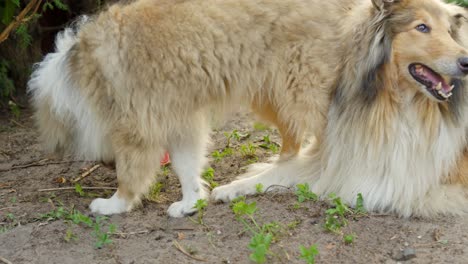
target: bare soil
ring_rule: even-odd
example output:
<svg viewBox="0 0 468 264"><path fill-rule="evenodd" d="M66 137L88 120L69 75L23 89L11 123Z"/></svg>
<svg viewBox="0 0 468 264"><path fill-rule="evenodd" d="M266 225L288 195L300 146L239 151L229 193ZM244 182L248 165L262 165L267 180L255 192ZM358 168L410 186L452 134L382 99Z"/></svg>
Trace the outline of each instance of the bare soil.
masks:
<svg viewBox="0 0 468 264"><path fill-rule="evenodd" d="M105 221L102 228L106 228L111 224L116 225L116 234L110 235L111 243L99 248L95 246L97 240L93 228L67 221L40 216L62 207L77 210L89 216L88 205L95 196L107 197L112 194L113 190L85 190L84 197L74 190L39 191L39 189L73 187L70 181L87 171L97 163L77 161L70 157L58 160L51 159L42 152L36 138L37 134L32 125L31 114L25 109L20 119L14 119L6 113L0 114L0 263L234 263L250 263L248 245L252 236L235 217L228 204L210 202L203 217L204 225L198 224L196 215L190 218L175 219L167 217L166 210L171 203L181 198L180 186L176 177L170 170L159 174L162 185L161 192L144 201L140 207L129 213L113 216ZM327 232L324 228L325 212L331 206L325 202L306 202L298 206L293 189L246 198L248 202L256 201L258 210L255 216L260 224L276 221L282 228L271 248L267 263L305 263L300 257L299 246L317 245L320 253L316 258L316 263L468 263L468 219L461 217L442 217L435 219L402 219L389 215L370 215L362 217L350 217L348 226L342 230L345 234L354 233L357 239L350 245L344 244L342 235ZM224 133L230 133L235 129L250 136L239 140L233 139L231 143L234 153L217 161L211 159L209 166L215 170L215 181L221 184L230 183L254 158L241 154L241 145L250 143L257 146L256 155L259 161L266 161L273 151L259 147L264 136L269 135L272 141L280 143L276 130L255 129L250 114L235 114L219 129L213 132L210 153L216 150L222 151L228 142ZM102 165L78 183L83 187L116 187L116 177L114 168Z"/></svg>

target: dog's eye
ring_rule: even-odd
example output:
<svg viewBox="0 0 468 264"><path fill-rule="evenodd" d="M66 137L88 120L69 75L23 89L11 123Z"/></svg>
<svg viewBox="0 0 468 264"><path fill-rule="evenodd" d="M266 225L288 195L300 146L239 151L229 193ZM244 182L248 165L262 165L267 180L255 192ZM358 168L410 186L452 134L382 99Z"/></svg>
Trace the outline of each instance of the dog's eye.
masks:
<svg viewBox="0 0 468 264"><path fill-rule="evenodd" d="M423 33L428 33L430 32L430 28L425 24L420 24L416 26L416 30L417 30Z"/></svg>

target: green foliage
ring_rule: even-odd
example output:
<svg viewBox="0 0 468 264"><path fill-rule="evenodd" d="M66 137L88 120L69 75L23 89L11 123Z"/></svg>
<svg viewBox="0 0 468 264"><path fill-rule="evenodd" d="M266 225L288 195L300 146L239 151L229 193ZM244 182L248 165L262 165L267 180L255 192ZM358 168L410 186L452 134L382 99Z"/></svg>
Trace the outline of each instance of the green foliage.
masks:
<svg viewBox="0 0 468 264"><path fill-rule="evenodd" d="M269 127L268 126L264 124L259 122L255 122L253 126L254 130L259 131L264 131L269 130Z"/></svg>
<svg viewBox="0 0 468 264"><path fill-rule="evenodd" d="M147 200L155 202L159 202L160 200L160 196L161 192L164 187L164 184L161 182L154 182L150 187L150 189L148 193L145 197Z"/></svg>
<svg viewBox="0 0 468 264"><path fill-rule="evenodd" d="M15 87L13 81L9 78L8 73L10 68L10 64L7 60L3 59L0 59L0 94L2 98L7 98L11 95L12 95L15 90Z"/></svg>
<svg viewBox="0 0 468 264"><path fill-rule="evenodd" d="M245 139L251 136L249 135L251 134L241 134L238 130L234 130L230 133L224 133L224 134L227 139L226 149L227 148L229 148L231 144L231 141L234 139L238 141L244 140Z"/></svg>
<svg viewBox="0 0 468 264"><path fill-rule="evenodd" d="M347 244L352 244L354 242L356 235L354 234L346 234L348 235L344 235L343 239L346 245Z"/></svg>
<svg viewBox="0 0 468 264"><path fill-rule="evenodd" d="M325 229L334 233L341 233L341 228L347 226L348 221L347 220L345 216L346 212L352 212L342 201L340 197L336 197L336 195L334 194L330 194L329 197L332 201L335 207L330 209L326 210L326 214Z"/></svg>
<svg viewBox="0 0 468 264"><path fill-rule="evenodd" d="M43 2L43 9L36 13L30 13L23 17L13 32L17 42L18 46L24 49L31 45L33 39L29 32L29 26L36 23L41 14L48 9L52 9L57 8L63 10L68 10L68 6L61 1L63 0L47 0ZM2 0L0 3L0 14L1 18L0 23L0 32L11 23L16 23L15 18L24 8L21 4L21 0ZM1 58L0 63L0 99L7 98L12 95L15 90L13 81L9 78L8 74L11 64L7 61ZM9 104L10 109L17 118L20 112L18 106L15 104Z"/></svg>
<svg viewBox="0 0 468 264"><path fill-rule="evenodd" d="M255 185L256 193L259 194L263 193L264 192L264 188L263 184L259 183Z"/></svg>
<svg viewBox="0 0 468 264"><path fill-rule="evenodd" d="M259 147L270 150L272 153L276 154L279 150L279 145L276 143L270 140L270 135L267 135L263 137L263 142L265 143L260 144Z"/></svg>
<svg viewBox="0 0 468 264"><path fill-rule="evenodd" d="M354 211L355 214L366 214L367 212L364 206L364 202L363 197L361 193L359 193L356 200L356 205Z"/></svg>
<svg viewBox="0 0 468 264"><path fill-rule="evenodd" d="M231 148L227 147L225 149L221 151L221 152L217 150L212 153L212 156L216 162L217 162L223 159L224 157L232 155L233 151Z"/></svg>
<svg viewBox="0 0 468 264"><path fill-rule="evenodd" d="M253 251L249 256L251 260L257 263L265 263L266 261L266 257L269 252L270 245L272 240L272 235L268 233L266 234L262 233L258 233L253 236L249 245L248 248Z"/></svg>
<svg viewBox="0 0 468 264"><path fill-rule="evenodd" d="M202 174L202 179L204 179L209 185L211 189L213 189L218 186L218 182L217 184L214 180L214 174L215 172L213 168L212 167L208 167Z"/></svg>
<svg viewBox="0 0 468 264"><path fill-rule="evenodd" d="M257 158L256 153L257 148L256 146L249 142L249 143L241 145L240 148L240 152L243 157L248 159L249 161L249 162L253 163L257 161L258 161L258 156Z"/></svg>
<svg viewBox="0 0 468 264"><path fill-rule="evenodd" d="M7 0L1 5L0 6L0 13L2 18L1 21L4 25L7 25L12 21L15 14L20 8L20 0Z"/></svg>
<svg viewBox="0 0 468 264"><path fill-rule="evenodd" d="M113 242L110 237L114 232L115 234L116 226L113 224L108 224L107 222L108 218L103 216L99 216L94 219L90 217L85 215L78 211L74 209L69 210L62 206L61 206L45 214L41 214L38 219L49 221L63 220L65 222L71 225L72 224L78 225L82 224L89 228L93 228L93 236L96 238L95 245L96 248L101 248ZM68 242L72 240L77 240L78 238L73 232L70 227L68 228L64 237L64 239ZM104 227L108 225L107 229Z"/></svg>
<svg viewBox="0 0 468 264"><path fill-rule="evenodd" d="M316 201L318 198L316 194L311 191L309 186L306 182L305 184L297 184L297 189L295 193L296 193L298 200L299 203L304 203L302 202L310 200L312 201Z"/></svg>
<svg viewBox="0 0 468 264"><path fill-rule="evenodd" d="M197 209L198 213L198 222L199 224L203 224L203 219L204 211L208 204L207 200L205 199L198 199L193 208Z"/></svg>
<svg viewBox="0 0 468 264"><path fill-rule="evenodd" d="M468 7L468 0L447 0L447 2L452 3L454 3L464 7Z"/></svg>
<svg viewBox="0 0 468 264"><path fill-rule="evenodd" d="M301 245L300 247L301 259L303 259L305 260L307 264L314 264L315 262L315 258L319 253L319 252L316 245L313 245L308 248L304 246Z"/></svg>
<svg viewBox="0 0 468 264"><path fill-rule="evenodd" d="M277 240L278 235L282 229L282 226L276 222L272 222L259 226L255 218L255 214L258 209L256 203L257 202L247 203L244 197L239 197L231 202L231 207L238 221L242 223L244 226L253 236L248 247L252 252L249 257L253 261L257 263L265 263L268 255L272 255L270 248L271 243Z"/></svg>
<svg viewBox="0 0 468 264"><path fill-rule="evenodd" d="M10 100L8 103L10 110L13 114L16 117L14 118L19 118L21 114L21 111L18 105L12 101Z"/></svg>

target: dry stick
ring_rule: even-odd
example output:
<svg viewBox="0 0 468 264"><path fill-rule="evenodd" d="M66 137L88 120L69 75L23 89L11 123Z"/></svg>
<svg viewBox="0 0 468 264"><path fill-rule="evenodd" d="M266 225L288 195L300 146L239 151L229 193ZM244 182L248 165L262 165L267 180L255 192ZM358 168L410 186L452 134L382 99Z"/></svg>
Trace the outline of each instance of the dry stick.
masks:
<svg viewBox="0 0 468 264"><path fill-rule="evenodd" d="M0 208L0 211L11 209L16 208L18 207L14 206L12 207L10 207Z"/></svg>
<svg viewBox="0 0 468 264"><path fill-rule="evenodd" d="M38 192L49 192L54 191L71 190L75 190L75 187L64 187L60 188L56 188L44 189L39 189ZM117 190L117 188L113 187L82 187L83 190Z"/></svg>
<svg viewBox="0 0 468 264"><path fill-rule="evenodd" d="M85 172L75 179L72 180L71 183L75 183L83 179L88 176L94 171L100 167L102 166L99 164L98 164L94 166Z"/></svg>
<svg viewBox="0 0 468 264"><path fill-rule="evenodd" d="M13 119L10 120L10 121L15 124L23 128L28 128L26 126L18 122Z"/></svg>
<svg viewBox="0 0 468 264"><path fill-rule="evenodd" d="M176 241L174 241L173 245L180 251L187 256L195 260L199 261L206 262L207 260L193 256L189 253Z"/></svg>
<svg viewBox="0 0 468 264"><path fill-rule="evenodd" d="M127 233L121 232L107 233L110 235L114 235L124 237L132 235L142 234L146 234L150 232L150 230L142 230L144 231L129 232Z"/></svg>
<svg viewBox="0 0 468 264"><path fill-rule="evenodd" d="M61 161L53 162L55 161L50 162L42 163L50 159L44 159L42 160L41 160L27 164L15 166L10 167L12 168L4 169L0 170L0 172L5 172L14 170L27 168L31 167L35 167L51 165L55 165L68 163L87 162L82 160L74 161Z"/></svg>
<svg viewBox="0 0 468 264"><path fill-rule="evenodd" d="M11 264L13 263L8 260L0 256L0 262L2 262L6 264Z"/></svg>
<svg viewBox="0 0 468 264"><path fill-rule="evenodd" d="M28 4L12 22L1 32L0 37L0 43L1 43L7 39L12 31L16 29L21 23L28 21L30 17L25 18L30 12L33 8L33 14L37 11L42 1L43 0L31 0Z"/></svg>

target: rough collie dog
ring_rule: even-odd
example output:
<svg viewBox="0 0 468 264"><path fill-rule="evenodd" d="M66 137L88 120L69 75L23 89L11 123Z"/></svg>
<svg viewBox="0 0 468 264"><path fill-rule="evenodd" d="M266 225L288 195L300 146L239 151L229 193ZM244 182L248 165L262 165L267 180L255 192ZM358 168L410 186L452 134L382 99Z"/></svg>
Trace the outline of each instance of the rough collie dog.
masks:
<svg viewBox="0 0 468 264"><path fill-rule="evenodd" d="M265 188L276 185L293 186L298 183L308 182L314 191L323 196L333 192L353 206L358 193L362 193L366 208L371 211L392 212L404 217L413 216L431 217L440 214L468 214L468 156L466 152L468 125L468 93L464 78L468 71L467 40L468 32L463 9L433 1L412 0L393 1L377 0L370 2L364 0L351 2L345 7L332 1L317 6L335 7L340 26L331 33L338 35L339 48L334 47L332 43L314 43L322 46L322 54L332 59L327 63L336 63L335 57L341 58L332 74L336 75L325 133L308 149L291 159L255 167L246 177L214 190L213 195L216 200L228 200L240 195L255 193L255 185L261 183ZM322 34L329 34L330 27L318 19L313 21L320 26ZM312 60L312 64L322 68L322 61ZM320 76L311 71L311 76ZM286 144L292 140L285 138Z"/></svg>
<svg viewBox="0 0 468 264"><path fill-rule="evenodd" d="M140 0L128 5L114 5L101 14L79 24L77 30L67 29L58 36L56 52L48 55L37 67L29 84L41 137L47 149L58 151L67 150L90 159L116 162L118 190L110 199L96 199L89 205L93 212L103 214L121 213L132 209L150 186L165 148L170 152L174 169L181 183L183 198L169 207L169 216L178 217L194 212L193 203L208 196L199 175L204 165L209 116L235 104L248 104L257 113L277 126L283 138L284 147L277 168L290 183L298 181L301 170L287 164L303 160L298 154L305 131L312 131L321 144L320 159L307 159L307 168L323 167L324 174L313 188L321 193L334 191L348 199L359 190L367 197L369 208L403 205L401 212L406 214L406 205L422 197L432 188L439 188L438 181L454 168L465 142L465 119L464 96L460 79L468 70L467 51L455 41L457 16L449 14L437 0L406 0L391 2L387 0L330 1L312 0L198 0L186 1ZM242 183L215 192L216 199L231 198L233 193L250 191ZM274 182L275 178L267 179L260 174L249 180L261 179Z"/></svg>
<svg viewBox="0 0 468 264"><path fill-rule="evenodd" d="M99 15L77 23L76 29L68 28L56 38L56 52L47 55L37 66L29 83L41 140L49 151L71 151L90 160L115 161L118 181L118 191L109 199L95 199L90 206L92 213L113 214L129 211L137 204L152 182L159 165L159 161L165 150L170 151L173 168L181 183L183 198L169 207L168 214L173 217L180 217L195 211L193 207L197 200L209 197L199 176L205 161L205 150L209 132L208 126L211 114L220 112L234 104L247 104L276 123L286 138L299 142L309 123L314 131L323 130L329 103L330 88L332 84L336 57L324 54L323 46L338 42L329 40L338 26L336 4L327 4L322 11L317 10L318 4L307 0L202 0L184 1L140 0L127 5L115 5ZM325 24L331 33L321 33ZM329 11L330 15L324 16L318 15Z"/></svg>

